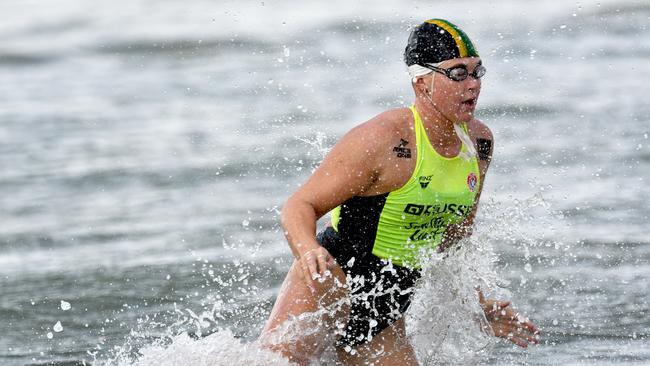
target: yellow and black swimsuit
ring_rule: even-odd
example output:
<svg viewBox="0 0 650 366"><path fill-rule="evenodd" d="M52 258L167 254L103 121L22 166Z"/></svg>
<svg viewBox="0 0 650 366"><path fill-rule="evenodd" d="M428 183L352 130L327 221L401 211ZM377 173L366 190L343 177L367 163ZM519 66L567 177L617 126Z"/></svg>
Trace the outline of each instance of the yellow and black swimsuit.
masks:
<svg viewBox="0 0 650 366"><path fill-rule="evenodd" d="M416 134L417 162L411 177L403 187L384 194L366 197L357 196L349 199L332 211L332 226L318 235L319 241L334 257L347 274L352 298L351 316L345 334L339 339L339 345L355 346L370 341L373 336L401 317L410 304L411 289L419 276L420 260L427 251L433 250L441 243L443 234L449 225L462 222L472 210L478 190L480 173L476 156L465 157L469 148L463 144L459 155L452 158L443 157L432 147L415 106L411 106Z"/></svg>

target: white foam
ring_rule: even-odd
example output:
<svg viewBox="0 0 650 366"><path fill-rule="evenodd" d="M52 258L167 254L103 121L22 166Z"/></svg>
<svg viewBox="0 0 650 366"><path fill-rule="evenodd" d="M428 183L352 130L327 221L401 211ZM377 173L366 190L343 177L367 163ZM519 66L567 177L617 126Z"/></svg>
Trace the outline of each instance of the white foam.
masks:
<svg viewBox="0 0 650 366"><path fill-rule="evenodd" d="M170 345L153 345L140 350L142 356L132 365L137 366L174 366L178 365L207 366L258 365L281 366L292 364L278 354L262 348L256 343L243 343L228 330L223 330L201 339L195 341L185 333L175 337ZM123 360L119 365L131 365L130 361Z"/></svg>

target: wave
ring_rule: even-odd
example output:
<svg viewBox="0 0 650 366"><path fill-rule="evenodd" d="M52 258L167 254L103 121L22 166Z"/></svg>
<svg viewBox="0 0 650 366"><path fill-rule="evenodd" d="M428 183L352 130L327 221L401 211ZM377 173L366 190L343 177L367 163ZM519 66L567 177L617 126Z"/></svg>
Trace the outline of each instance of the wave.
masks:
<svg viewBox="0 0 650 366"><path fill-rule="evenodd" d="M115 189L140 184L154 188L193 187L209 184L214 184L229 178L244 178L254 175L256 180L249 180L247 184L257 187L260 178L275 178L279 176L289 178L301 175L310 170L320 159L306 154L296 155L290 158L277 153L258 160L252 159L234 161L223 164L212 164L196 166L182 166L174 168L163 167L135 168L110 167L62 174L57 172L48 172L37 174L20 174L7 178L0 182L0 186L3 190L12 191L15 186L23 186L27 181L31 185L39 182L46 183L50 189L56 187L67 189L97 191L99 186L103 189Z"/></svg>
<svg viewBox="0 0 650 366"><path fill-rule="evenodd" d="M72 360L68 361L51 361L43 363L33 363L27 364L24 366L91 366L91 364L85 361L79 360Z"/></svg>
<svg viewBox="0 0 650 366"><path fill-rule="evenodd" d="M622 2L616 2L616 5L608 4L597 10L592 13L598 15L638 15L641 13L650 13L650 4L646 3L636 2L630 2L626 3Z"/></svg>
<svg viewBox="0 0 650 366"><path fill-rule="evenodd" d="M383 34L397 34L405 37L408 35L403 31L408 28L409 23L399 22L394 22L383 20L366 20L350 18L349 19L337 20L324 27L325 34L334 34L339 33L347 35L352 35L357 34L366 35L370 37L382 37ZM304 32L308 34L311 33L315 30Z"/></svg>
<svg viewBox="0 0 650 366"><path fill-rule="evenodd" d="M206 40L198 39L144 39L124 41L116 41L103 45L95 47L94 51L98 53L109 54L121 54L136 55L140 54L153 55L175 55L187 58L194 56L202 56L206 54L214 55L229 52L250 52L254 50L258 52L262 51L267 52L278 45L259 39L233 37L226 39L210 39Z"/></svg>
<svg viewBox="0 0 650 366"><path fill-rule="evenodd" d="M555 109L547 105L535 104L496 104L478 108L476 112L477 117L482 118L487 118L508 117L512 118L527 117L536 117L552 115L558 112Z"/></svg>
<svg viewBox="0 0 650 366"><path fill-rule="evenodd" d="M48 63L56 61L60 58L53 54L45 55L47 54L37 54L15 53L0 53L0 66L15 67L29 67Z"/></svg>

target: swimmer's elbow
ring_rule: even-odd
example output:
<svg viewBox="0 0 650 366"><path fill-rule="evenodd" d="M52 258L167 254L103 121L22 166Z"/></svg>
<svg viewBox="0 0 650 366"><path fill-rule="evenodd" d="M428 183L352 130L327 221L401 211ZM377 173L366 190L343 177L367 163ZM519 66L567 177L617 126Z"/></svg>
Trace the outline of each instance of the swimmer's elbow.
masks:
<svg viewBox="0 0 650 366"><path fill-rule="evenodd" d="M281 210L280 215L280 222L282 227L286 230L289 224L293 221L292 218L295 217L295 211L296 203L293 196L286 201Z"/></svg>
<svg viewBox="0 0 650 366"><path fill-rule="evenodd" d="M316 213L315 209L311 203L307 201L302 199L295 195L293 195L286 201L281 210L280 217L280 222L283 228L287 229L287 227L298 220L306 218L315 217Z"/></svg>

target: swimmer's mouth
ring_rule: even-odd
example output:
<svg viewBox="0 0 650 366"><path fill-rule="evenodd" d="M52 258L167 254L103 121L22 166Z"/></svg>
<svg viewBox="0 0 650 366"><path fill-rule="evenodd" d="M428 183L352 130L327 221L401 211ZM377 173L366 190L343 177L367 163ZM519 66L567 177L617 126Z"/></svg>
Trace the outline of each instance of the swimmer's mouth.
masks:
<svg viewBox="0 0 650 366"><path fill-rule="evenodd" d="M467 107L475 107L477 99L478 98L471 98L462 102L463 105Z"/></svg>

